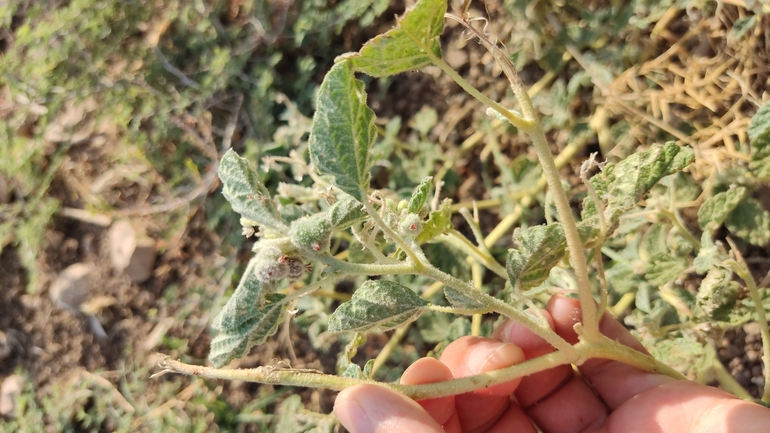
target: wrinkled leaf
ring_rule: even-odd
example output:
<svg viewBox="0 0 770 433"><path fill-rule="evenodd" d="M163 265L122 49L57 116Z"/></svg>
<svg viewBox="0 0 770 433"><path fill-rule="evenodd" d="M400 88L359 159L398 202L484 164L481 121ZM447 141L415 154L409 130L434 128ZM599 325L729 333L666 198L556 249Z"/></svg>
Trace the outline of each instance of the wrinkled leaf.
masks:
<svg viewBox="0 0 770 433"><path fill-rule="evenodd" d="M714 266L708 272L706 276L703 280L696 296L696 305L705 315L709 320L720 321L729 321L729 315L735 308L738 291L736 285L732 280L733 274L731 270L722 266Z"/></svg>
<svg viewBox="0 0 770 433"><path fill-rule="evenodd" d="M762 246L770 242L770 214L761 206L760 202L750 197L740 202L725 220L725 225L730 232L747 242L754 245Z"/></svg>
<svg viewBox="0 0 770 433"><path fill-rule="evenodd" d="M752 118L748 130L751 148L750 153L751 158L749 164L749 168L754 175L761 178L766 178L770 177L770 103L765 103L756 113Z"/></svg>
<svg viewBox="0 0 770 433"><path fill-rule="evenodd" d="M645 279L655 287L659 287L669 283L675 282L681 276L688 266L688 262L686 258L666 253L657 253L649 258Z"/></svg>
<svg viewBox="0 0 770 433"><path fill-rule="evenodd" d="M368 41L358 53L353 53L340 58L352 63L356 70L372 76L379 77L397 74L403 72L416 70L431 64L431 60L426 51L427 50L437 57L441 57L441 49L439 37L443 31L446 8L446 0L421 0L411 9L407 10L404 16L398 20L397 27Z"/></svg>
<svg viewBox="0 0 770 433"><path fill-rule="evenodd" d="M278 231L285 226L280 222L280 217L267 189L258 181L256 173L250 168L247 160L238 155L231 149L222 157L218 172L223 185L222 192L224 196L231 204L235 212L241 214L244 218Z"/></svg>
<svg viewBox="0 0 770 433"><path fill-rule="evenodd" d="M452 201L446 198L436 211L432 211L429 215L429 219L424 223L422 231L418 237L418 243L424 243L454 228L451 220L452 214L450 207Z"/></svg>
<svg viewBox="0 0 770 433"><path fill-rule="evenodd" d="M620 216L631 209L642 199L644 194L651 188L663 177L674 173L687 167L694 159L694 153L691 149L678 146L672 142L664 145L656 145L647 151L634 154L615 165L609 164L604 168L603 172L593 177L590 181L600 198L605 201L605 217L610 235L617 226ZM583 220L596 215L596 207L588 196L583 203Z"/></svg>
<svg viewBox="0 0 770 433"><path fill-rule="evenodd" d="M743 187L737 188L719 193L706 200L700 208L698 212L698 218L700 227L704 230L714 231L720 227L728 216L746 196L747 190Z"/></svg>
<svg viewBox="0 0 770 433"><path fill-rule="evenodd" d="M234 359L245 356L253 346L261 344L276 332L286 313L286 308L280 301L286 296L281 294L268 294L265 298L267 302L263 305L259 306L254 295L259 295L249 290L236 290L236 291L214 321L213 327L218 331L217 335L212 339L209 359L216 368L222 367ZM225 317L233 317L233 320L226 320Z"/></svg>
<svg viewBox="0 0 770 433"><path fill-rule="evenodd" d="M335 230L343 230L354 224L362 221L368 218L368 214L363 208L363 204L359 201L352 198L346 197L332 205L326 212L328 218Z"/></svg>
<svg viewBox="0 0 770 433"><path fill-rule="evenodd" d="M368 190L370 175L370 151L376 137L375 116L373 112L366 104L366 95L363 82L355 78L352 68L348 62L335 64L325 77L320 87L308 145L312 162L321 173L334 175L336 186L360 201Z"/></svg>
<svg viewBox="0 0 770 433"><path fill-rule="evenodd" d="M362 332L370 330L384 331L398 327L415 319L426 309L429 304L410 289L400 284L391 281L381 280L370 280L363 283L361 287L355 291L351 300L342 304L332 315L329 320L328 331L337 332L349 331Z"/></svg>
<svg viewBox="0 0 770 433"><path fill-rule="evenodd" d="M566 251L566 241L562 225L558 223L531 227L525 230L517 229L514 233L514 240L520 248L509 250L506 267L512 284L518 284L522 290L537 286L548 278L551 268L557 265L564 256Z"/></svg>
<svg viewBox="0 0 770 433"><path fill-rule="evenodd" d="M485 309L486 305L469 297L450 287L444 286L444 291L446 298L453 307L463 309L474 310L478 310Z"/></svg>
<svg viewBox="0 0 770 433"><path fill-rule="evenodd" d="M415 189L408 203L407 209L408 213L418 214L427 201L432 184L433 176L429 176L424 179L421 182Z"/></svg>
<svg viewBox="0 0 770 433"><path fill-rule="evenodd" d="M704 231L701 237L701 247L693 263L695 270L698 274L704 274L715 264L719 262L724 258L722 253L713 240L710 232Z"/></svg>

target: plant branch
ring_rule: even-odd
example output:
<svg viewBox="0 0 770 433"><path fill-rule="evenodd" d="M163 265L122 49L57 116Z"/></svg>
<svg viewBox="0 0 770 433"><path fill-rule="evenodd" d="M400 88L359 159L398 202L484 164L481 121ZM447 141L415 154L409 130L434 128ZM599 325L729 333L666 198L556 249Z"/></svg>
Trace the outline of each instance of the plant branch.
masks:
<svg viewBox="0 0 770 433"><path fill-rule="evenodd" d="M465 236L453 229L446 234L439 236L440 240L456 247L480 262L482 264L495 273L503 278L507 279L508 275L506 269L501 265L492 257L486 254L468 240Z"/></svg>
<svg viewBox="0 0 770 433"><path fill-rule="evenodd" d="M770 331L768 324L767 316L763 306L762 299L755 281L742 255L732 240L729 236L727 240L737 261L728 261L726 262L745 282L757 314L757 320L760 326L763 345L763 362L765 381L763 395L761 400L766 403L770 403Z"/></svg>

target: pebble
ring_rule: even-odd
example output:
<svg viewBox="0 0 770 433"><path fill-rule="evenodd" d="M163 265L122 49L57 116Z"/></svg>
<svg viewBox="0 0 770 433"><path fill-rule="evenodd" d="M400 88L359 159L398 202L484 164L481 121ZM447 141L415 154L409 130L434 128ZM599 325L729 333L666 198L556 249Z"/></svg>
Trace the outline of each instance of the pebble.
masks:
<svg viewBox="0 0 770 433"><path fill-rule="evenodd" d="M49 296L56 305L64 309L75 312L79 312L81 304L86 301L88 294L87 292L89 275L92 271L91 266L83 263L76 263L68 267L60 273L56 279L51 285L49 291Z"/></svg>
<svg viewBox="0 0 770 433"><path fill-rule="evenodd" d="M110 258L114 268L119 272L123 272L135 283L142 283L151 277L156 259L155 241L148 237L139 235L129 220L124 219L113 223L107 235L108 241Z"/></svg>
<svg viewBox="0 0 770 433"><path fill-rule="evenodd" d="M24 386L24 378L17 374L12 374L3 380L0 386L0 416L11 418L15 418L18 414L16 414L17 399L22 393Z"/></svg>

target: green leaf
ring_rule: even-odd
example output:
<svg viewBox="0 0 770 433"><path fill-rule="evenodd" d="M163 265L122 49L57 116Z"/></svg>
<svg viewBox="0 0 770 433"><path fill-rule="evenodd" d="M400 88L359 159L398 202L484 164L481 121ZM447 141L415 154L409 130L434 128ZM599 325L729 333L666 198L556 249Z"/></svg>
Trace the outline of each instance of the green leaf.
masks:
<svg viewBox="0 0 770 433"><path fill-rule="evenodd" d="M704 274L715 264L723 259L723 255L713 240L711 233L708 231L704 231L701 237L701 247L693 263L695 270L698 274Z"/></svg>
<svg viewBox="0 0 770 433"><path fill-rule="evenodd" d="M562 226L559 222L544 226L534 226L525 230L517 229L514 233L513 238L520 248L509 250L506 267L512 284L519 284L522 290L537 286L548 278L551 269L559 263L566 253L566 240Z"/></svg>
<svg viewBox="0 0 770 433"><path fill-rule="evenodd" d="M735 308L738 291L736 284L732 280L733 275L732 271L725 267L721 266L714 266L709 270L707 275L702 281L696 297L696 305L705 315L709 320L716 321L730 321L729 315Z"/></svg>
<svg viewBox="0 0 770 433"><path fill-rule="evenodd" d="M342 304L332 315L329 320L328 331L337 332L349 331L362 332L370 330L383 331L398 327L415 319L426 309L429 304L410 289L395 282L383 280L370 280L363 283L361 287L355 291L351 300Z"/></svg>
<svg viewBox="0 0 770 433"><path fill-rule="evenodd" d="M454 228L451 220L452 214L451 207L451 200L445 199L444 201L436 211L432 211L429 215L429 219L425 223L418 237L418 243L424 243Z"/></svg>
<svg viewBox="0 0 770 433"><path fill-rule="evenodd" d="M362 221L368 218L368 213L363 209L363 203L353 198L347 197L334 203L331 207L327 209L326 214L328 219L331 223L335 230L343 230L354 224Z"/></svg>
<svg viewBox="0 0 770 433"><path fill-rule="evenodd" d="M770 103L765 103L756 113L752 118L748 130L751 148L750 153L751 158L749 164L749 168L754 175L761 178L766 178L770 177Z"/></svg>
<svg viewBox="0 0 770 433"><path fill-rule="evenodd" d="M728 216L746 196L747 191L745 187L741 187L719 193L711 197L703 203L698 212L698 218L700 227L704 230L713 231L718 229L723 223Z"/></svg>
<svg viewBox="0 0 770 433"><path fill-rule="evenodd" d="M488 306L481 302L475 300L450 287L444 286L444 291L446 298L453 307L463 309L475 310L479 310L487 308Z"/></svg>
<svg viewBox="0 0 770 433"><path fill-rule="evenodd" d="M338 188L361 201L368 190L370 175L370 164L369 155L376 136L373 111L366 105L366 95L363 82L355 78L351 65L347 62L335 64L324 79L319 90L316 106L317 110L314 116L308 144L312 162L321 173L335 175L335 183Z"/></svg>
<svg viewBox="0 0 770 433"><path fill-rule="evenodd" d="M238 155L230 148L221 159L218 173L223 185L222 194L231 203L233 210L249 220L278 231L282 231L286 228L280 220L280 216L267 189L258 181L256 173L250 168L247 160Z"/></svg>
<svg viewBox="0 0 770 433"><path fill-rule="evenodd" d="M261 288L251 283L239 287L214 320L213 327L219 333L212 339L209 359L216 368L222 367L234 359L245 356L253 346L264 343L267 338L275 334L286 313L286 308L281 302L285 295L272 293L265 296L266 303L261 307L257 301L261 292Z"/></svg>
<svg viewBox="0 0 770 433"><path fill-rule="evenodd" d="M656 287L662 286L668 283L672 283L679 279L688 266L688 262L686 258L666 253L657 253L650 257L648 263L647 271L644 278L651 284Z"/></svg>
<svg viewBox="0 0 770 433"><path fill-rule="evenodd" d="M398 20L397 27L368 41L358 53L354 53L343 56L337 60L345 59L353 64L356 70L375 77L381 77L419 69L431 64L431 57L426 53L427 49L436 57L441 57L440 35L443 31L446 8L446 0L421 0L411 9L407 10L404 16Z"/></svg>
<svg viewBox="0 0 770 433"><path fill-rule="evenodd" d="M407 209L408 213L419 214L422 208L427 201L432 184L433 176L428 176L422 180L413 193L408 203Z"/></svg>
<svg viewBox="0 0 770 433"><path fill-rule="evenodd" d="M726 228L732 233L747 242L754 245L762 246L770 242L770 214L761 206L760 202L753 198L749 197L739 203L726 219L725 224Z"/></svg>
<svg viewBox="0 0 770 433"><path fill-rule="evenodd" d="M605 208L605 218L609 227L607 235L611 234L618 225L619 217L624 213L632 209L642 199L644 194L651 188L663 177L674 173L687 167L694 159L694 153L691 149L678 146L671 142L664 145L656 145L647 151L634 154L615 165L608 164L601 173L593 177L590 181L600 197L606 201ZM584 201L582 217L584 220L596 214L596 207L588 196Z"/></svg>

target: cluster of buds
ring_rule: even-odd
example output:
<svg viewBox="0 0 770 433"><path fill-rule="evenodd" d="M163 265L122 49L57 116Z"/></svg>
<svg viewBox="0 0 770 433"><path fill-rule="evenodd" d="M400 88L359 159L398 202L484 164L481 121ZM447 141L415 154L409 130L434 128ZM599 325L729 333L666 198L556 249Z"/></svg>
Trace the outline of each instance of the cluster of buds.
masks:
<svg viewBox="0 0 770 433"><path fill-rule="evenodd" d="M258 280L264 283L276 281L286 278L293 280L301 278L306 270L310 271L310 266L306 264L298 257L283 254L280 249L274 246L267 246L259 250L255 258L257 262L254 272Z"/></svg>

